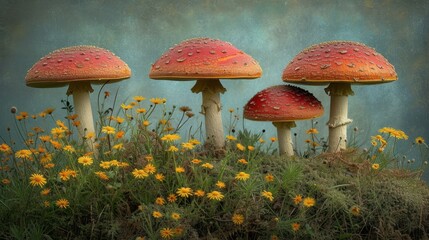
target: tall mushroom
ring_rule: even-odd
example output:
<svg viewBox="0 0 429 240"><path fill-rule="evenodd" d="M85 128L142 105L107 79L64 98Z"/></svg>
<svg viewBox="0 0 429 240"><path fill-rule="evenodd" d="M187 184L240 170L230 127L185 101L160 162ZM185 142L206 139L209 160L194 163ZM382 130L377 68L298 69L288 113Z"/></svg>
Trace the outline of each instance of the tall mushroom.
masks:
<svg viewBox="0 0 429 240"><path fill-rule="evenodd" d="M353 121L348 118L348 96L354 94L351 88L351 84L372 84L385 83L397 80L397 75L393 66L382 55L371 48L361 43L348 41L333 41L317 44L305 49L296 55L290 63L284 69L282 77L283 81L292 83L317 85L330 84L324 91L331 97L330 118L327 124L329 127L329 143L328 152L337 152L346 148L347 130L347 125Z"/></svg>
<svg viewBox="0 0 429 240"><path fill-rule="evenodd" d="M80 135L84 136L85 132L95 132L90 100L90 94L93 90L90 83L101 84L119 81L131 77L131 71L127 64L113 53L105 49L93 46L83 46L73 46L59 49L54 51L43 57L38 61L29 69L25 78L26 85L32 87L44 88L68 86L67 95L73 95L74 108L80 122L78 129ZM92 140L87 139L86 144L91 150L95 151Z"/></svg>
<svg viewBox="0 0 429 240"><path fill-rule="evenodd" d="M230 43L216 39L206 38L192 38L184 41L172 47L159 58L152 66L150 72L149 77L153 79L161 79L182 81L185 80L198 80L191 90L195 93L202 93L202 112L205 116L205 125L207 142L217 148L222 148L225 144L221 113L221 107L220 94L226 91L218 79L251 79L260 77L263 72L257 61L247 54L236 48Z"/></svg>
<svg viewBox="0 0 429 240"><path fill-rule="evenodd" d="M281 155L294 156L293 146L290 129L296 126L295 121L315 118L323 115L324 110L322 104L309 92L298 87L287 85L277 85L265 89L259 92L250 99L244 107L244 118L257 121L271 121L277 129L277 133L279 145L279 154Z"/></svg>

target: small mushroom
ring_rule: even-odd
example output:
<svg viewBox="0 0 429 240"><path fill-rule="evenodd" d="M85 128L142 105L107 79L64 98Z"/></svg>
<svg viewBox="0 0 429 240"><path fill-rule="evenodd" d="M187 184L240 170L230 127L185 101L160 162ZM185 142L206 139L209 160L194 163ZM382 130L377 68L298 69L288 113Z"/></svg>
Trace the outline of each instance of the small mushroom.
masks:
<svg viewBox="0 0 429 240"><path fill-rule="evenodd" d="M351 88L351 84L374 84L391 82L397 80L397 75L393 65L388 62L382 55L371 48L361 43L348 41L333 41L317 44L303 50L294 57L284 70L282 77L283 81L298 84L318 85L329 84L325 91L331 97L330 118L327 124L329 127L329 141L328 152L337 152L346 148L347 132L347 125L353 121L348 118L348 95L355 95Z"/></svg>
<svg viewBox="0 0 429 240"><path fill-rule="evenodd" d="M46 88L68 86L67 95L73 95L74 109L81 123L78 127L79 134L83 137L85 132L95 132L90 100L90 94L93 90L90 83L101 84L114 82L131 77L131 71L127 64L113 53L105 49L93 46L74 46L58 49L43 57L38 61L29 69L25 78L26 85L31 87ZM95 152L93 142L88 139L86 143L88 147Z"/></svg>
<svg viewBox="0 0 429 240"><path fill-rule="evenodd" d="M152 66L150 72L149 77L153 79L161 79L182 81L189 80L198 80L191 90L195 93L202 93L202 100L201 113L205 115L205 125L207 140L208 143L218 149L224 147L225 141L222 122L220 94L226 91L218 79L250 79L259 78L263 72L257 61L247 54L236 48L230 43L216 39L206 38L192 38L184 41L172 47L159 58Z"/></svg>
<svg viewBox="0 0 429 240"><path fill-rule="evenodd" d="M278 85L264 89L253 96L244 107L244 118L256 121L271 121L277 129L277 134L279 145L279 154L281 155L294 156L293 146L290 129L296 126L295 121L315 118L323 115L324 110L320 101L309 92L298 87L287 85Z"/></svg>

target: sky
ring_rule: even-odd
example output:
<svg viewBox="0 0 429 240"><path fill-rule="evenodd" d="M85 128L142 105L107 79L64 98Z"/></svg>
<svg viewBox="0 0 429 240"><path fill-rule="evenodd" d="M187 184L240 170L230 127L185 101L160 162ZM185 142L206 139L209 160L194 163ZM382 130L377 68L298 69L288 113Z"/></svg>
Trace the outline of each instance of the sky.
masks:
<svg viewBox="0 0 429 240"><path fill-rule="evenodd" d="M314 44L335 40L357 41L374 48L394 66L398 75L398 80L388 84L352 86L355 95L349 97L349 118L354 120L349 126L349 134L357 127L357 141L364 146L369 147L370 138L382 127L391 127L402 130L411 137L397 146L406 155L415 138L421 136L429 141L429 106L427 94L429 90L427 61L429 63L429 1L421 0L402 1L398 0L287 0L283 1L271 0L191 0L185 1L139 0L114 1L110 0L75 1L21 0L0 0L0 136L7 136L6 127L14 127L13 115L9 111L13 105L20 111L37 113L48 107L56 108L55 117L63 117L61 100L66 98L66 88L31 88L26 86L24 80L27 70L42 57L59 48L77 45L93 45L111 50L127 63L133 72L131 78L105 87L102 91L118 92L118 103L130 101L133 96L162 97L167 99L167 106L190 106L196 114L194 119L195 125L203 121L203 116L199 114L201 95L192 93L193 81L184 82L152 80L148 77L151 64L173 45L193 37L209 37L229 42L257 60L263 69L263 77L253 80L221 80L227 91L221 97L225 128L229 121L229 108L238 109L237 113L241 118L236 128L245 128L257 133L265 128L267 137L275 135L275 129L270 122L255 122L241 119L242 108L251 97L263 89L275 85L284 84L281 79L283 70L292 58L302 50ZM325 114L317 119L320 138L327 135L326 123L329 115L329 99L324 90L324 86L302 86L313 94L325 106ZM307 137L304 130L311 128L311 121L300 121L292 131L297 134L298 147ZM95 86L91 99L94 107L97 103L97 93L101 86Z"/></svg>

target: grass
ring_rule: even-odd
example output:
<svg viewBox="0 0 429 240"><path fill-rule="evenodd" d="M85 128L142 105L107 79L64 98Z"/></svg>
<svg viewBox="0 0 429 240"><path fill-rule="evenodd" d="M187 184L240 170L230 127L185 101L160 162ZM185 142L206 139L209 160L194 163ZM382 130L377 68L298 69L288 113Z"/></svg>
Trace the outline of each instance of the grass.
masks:
<svg viewBox="0 0 429 240"><path fill-rule="evenodd" d="M215 150L201 142L201 125L192 125L193 112L187 107L167 107L165 98L146 99L137 95L130 103L115 106L116 99L107 92L99 95L97 133L88 133L84 136L76 136L79 116L73 116L73 107L67 100L63 100L66 121L57 120L53 109L47 109L36 115L11 110L15 116L15 128L7 131L0 146L1 169L0 202L0 238L5 239L306 239L427 239L429 230L429 187L420 179L427 162L427 146L421 137L416 138L412 148L418 151L422 164L416 167L396 151L396 146L407 141L408 137L403 131L385 127L369 141L371 147L366 149L350 145L348 150L333 154L324 152L327 143L317 137L318 132L314 125L307 133L310 138L303 143L306 150L294 157L281 157L276 155L276 138L254 133L248 129L235 131L238 117L234 109L230 109L230 119L225 149ZM83 143L82 138L94 140L97 144L98 157ZM11 137L13 132L19 134L22 145Z"/></svg>

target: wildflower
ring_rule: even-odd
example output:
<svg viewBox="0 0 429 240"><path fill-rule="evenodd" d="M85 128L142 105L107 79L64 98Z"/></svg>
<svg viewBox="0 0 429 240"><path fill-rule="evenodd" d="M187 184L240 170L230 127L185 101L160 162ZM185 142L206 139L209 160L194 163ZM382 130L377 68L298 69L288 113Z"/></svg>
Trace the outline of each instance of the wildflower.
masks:
<svg viewBox="0 0 429 240"><path fill-rule="evenodd" d="M371 168L372 166L372 169L377 170L379 169L380 165L376 163L372 164Z"/></svg>
<svg viewBox="0 0 429 240"><path fill-rule="evenodd" d="M131 105L126 105L123 103L122 102L121 107L122 109L126 111L132 108L134 107Z"/></svg>
<svg viewBox="0 0 429 240"><path fill-rule="evenodd" d="M248 174L244 172L240 172L236 174L235 179L245 181L250 178L250 174Z"/></svg>
<svg viewBox="0 0 429 240"><path fill-rule="evenodd" d="M111 147L114 149L117 150L122 150L123 148L123 143L118 143L120 144L117 144Z"/></svg>
<svg viewBox="0 0 429 240"><path fill-rule="evenodd" d="M198 140L196 139L190 139L188 142L194 145L198 145L202 143Z"/></svg>
<svg viewBox="0 0 429 240"><path fill-rule="evenodd" d="M50 163L46 164L43 166L45 169L49 169L55 167L55 164L53 163Z"/></svg>
<svg viewBox="0 0 429 240"><path fill-rule="evenodd" d="M176 192L178 196L185 198L187 198L191 196L192 196L192 189L188 187L180 187L182 188L178 188Z"/></svg>
<svg viewBox="0 0 429 240"><path fill-rule="evenodd" d="M183 149L190 150L192 150L195 146L194 144L187 142L185 142L181 144Z"/></svg>
<svg viewBox="0 0 429 240"><path fill-rule="evenodd" d="M275 137L271 137L270 140L272 142L276 142L277 140L277 138Z"/></svg>
<svg viewBox="0 0 429 240"><path fill-rule="evenodd" d="M186 116L189 118L192 118L194 115L194 113L190 112L186 112Z"/></svg>
<svg viewBox="0 0 429 240"><path fill-rule="evenodd" d="M81 122L77 120L76 120L72 122L72 125L76 127L80 126L81 124Z"/></svg>
<svg viewBox="0 0 429 240"><path fill-rule="evenodd" d="M273 201L274 199L274 198L271 192L264 190L261 192L261 195L269 200L269 201Z"/></svg>
<svg viewBox="0 0 429 240"><path fill-rule="evenodd" d="M300 224L295 222L296 223L292 223L291 226L293 231L297 232L300 228Z"/></svg>
<svg viewBox="0 0 429 240"><path fill-rule="evenodd" d="M61 127L55 127L57 128L52 128L51 131L52 136L55 138L62 138L64 137L65 129Z"/></svg>
<svg viewBox="0 0 429 240"><path fill-rule="evenodd" d="M108 126L103 126L102 128L102 132L107 134L111 135L115 134L116 130L114 127Z"/></svg>
<svg viewBox="0 0 429 240"><path fill-rule="evenodd" d="M237 138L231 135L227 135L226 138L226 139L230 141L234 141L238 139Z"/></svg>
<svg viewBox="0 0 429 240"><path fill-rule="evenodd" d="M200 164L202 161L198 159L194 159L190 161L192 162L190 163L196 164Z"/></svg>
<svg viewBox="0 0 429 240"><path fill-rule="evenodd" d="M71 114L73 115L68 115L66 118L72 121L76 120L78 116L77 114Z"/></svg>
<svg viewBox="0 0 429 240"><path fill-rule="evenodd" d="M46 142L50 141L51 137L47 135L41 135L43 136L39 136L39 138L42 142Z"/></svg>
<svg viewBox="0 0 429 240"><path fill-rule="evenodd" d="M66 208L70 206L68 205L70 205L68 200L64 198L60 198L62 199L57 200L55 204L56 204L57 207L65 209Z"/></svg>
<svg viewBox="0 0 429 240"><path fill-rule="evenodd" d="M198 197L202 197L206 194L205 193L203 190L199 189L195 191L194 194L194 195Z"/></svg>
<svg viewBox="0 0 429 240"><path fill-rule="evenodd" d="M254 146L249 146L247 147L249 151L253 151L255 149Z"/></svg>
<svg viewBox="0 0 429 240"><path fill-rule="evenodd" d="M301 195L296 195L293 199L295 205L298 205L301 201L302 203L302 199L303 200Z"/></svg>
<svg viewBox="0 0 429 240"><path fill-rule="evenodd" d="M263 138L259 138L258 142L259 140L259 143L265 143L265 140Z"/></svg>
<svg viewBox="0 0 429 240"><path fill-rule="evenodd" d="M111 167L110 161L102 161L99 165L101 168L106 169L110 168L110 165Z"/></svg>
<svg viewBox="0 0 429 240"><path fill-rule="evenodd" d="M149 176L147 172L143 169L134 169L132 173L135 178L139 179L143 179Z"/></svg>
<svg viewBox="0 0 429 240"><path fill-rule="evenodd" d="M180 111L184 112L184 113L189 111L193 111L192 110L190 107L186 106L182 106L178 109L180 109Z"/></svg>
<svg viewBox="0 0 429 240"><path fill-rule="evenodd" d="M50 207L50 202L48 201L44 201L43 203L44 207Z"/></svg>
<svg viewBox="0 0 429 240"><path fill-rule="evenodd" d="M270 173L269 173L264 176L266 177L264 177L266 182L273 182L274 180L274 176Z"/></svg>
<svg viewBox="0 0 429 240"><path fill-rule="evenodd" d="M30 150L26 149L21 149L23 150L20 150L15 153L15 157L17 158L30 160L32 155L32 152Z"/></svg>
<svg viewBox="0 0 429 240"><path fill-rule="evenodd" d="M309 134L318 134L319 133L317 129L315 128L311 128L307 130L306 133Z"/></svg>
<svg viewBox="0 0 429 240"><path fill-rule="evenodd" d="M239 225L243 224L244 222L244 216L241 214L236 214L236 213L232 215L231 219L234 224Z"/></svg>
<svg viewBox="0 0 429 240"><path fill-rule="evenodd" d="M87 166L92 165L93 161L93 159L89 156L83 156L78 158L78 163L83 164L81 165Z"/></svg>
<svg viewBox="0 0 429 240"><path fill-rule="evenodd" d="M178 213L174 212L171 214L171 218L175 220L179 220L181 217L182 216Z"/></svg>
<svg viewBox="0 0 429 240"><path fill-rule="evenodd" d="M161 139L163 141L172 141L179 140L181 138L180 135L176 134L166 134L168 135L164 135Z"/></svg>
<svg viewBox="0 0 429 240"><path fill-rule="evenodd" d="M166 119L162 119L158 122L162 125L166 125L167 124L167 120Z"/></svg>
<svg viewBox="0 0 429 240"><path fill-rule="evenodd" d="M87 132L87 133L84 138L87 139L91 139L95 136L95 132Z"/></svg>
<svg viewBox="0 0 429 240"><path fill-rule="evenodd" d="M66 145L68 146L63 147L63 151L64 150L70 153L74 153L75 151L74 147L70 145Z"/></svg>
<svg viewBox="0 0 429 240"><path fill-rule="evenodd" d="M142 113L146 113L147 110L144 108L138 108L137 107L136 112L140 114Z"/></svg>
<svg viewBox="0 0 429 240"><path fill-rule="evenodd" d="M145 171L150 174L154 174L156 172L156 168L153 164L149 163L150 164L147 164L144 168Z"/></svg>
<svg viewBox="0 0 429 240"><path fill-rule="evenodd" d="M375 141L371 141L371 145L375 147L375 145L376 147L378 143Z"/></svg>
<svg viewBox="0 0 429 240"><path fill-rule="evenodd" d="M179 149L178 148L174 146L170 146L167 151L172 152L177 152Z"/></svg>
<svg viewBox="0 0 429 240"><path fill-rule="evenodd" d="M398 130L390 127L385 127L381 129L379 129L380 134L381 133L388 133L389 135L394 137L398 139L403 139L407 140L408 138L408 137L402 130Z"/></svg>
<svg viewBox="0 0 429 240"><path fill-rule="evenodd" d="M49 195L49 194L51 191L51 189L50 188L46 188L44 189L39 193L44 196Z"/></svg>
<svg viewBox="0 0 429 240"><path fill-rule="evenodd" d="M10 146L4 143L2 144L0 144L0 152L4 152L7 153L11 152L11 150Z"/></svg>
<svg viewBox="0 0 429 240"><path fill-rule="evenodd" d="M238 150L243 151L245 150L245 148L242 144L238 143L237 142L236 146Z"/></svg>
<svg viewBox="0 0 429 240"><path fill-rule="evenodd" d="M115 117L117 118L115 119L118 124L122 124L125 120L125 119L118 116L119 117Z"/></svg>
<svg viewBox="0 0 429 240"><path fill-rule="evenodd" d="M176 173L184 173L185 172L185 168L183 167L176 167L175 170Z"/></svg>
<svg viewBox="0 0 429 240"><path fill-rule="evenodd" d="M174 194L169 194L169 197L168 195L167 200L171 203L175 202L177 199L176 195Z"/></svg>
<svg viewBox="0 0 429 240"><path fill-rule="evenodd" d="M166 99L164 98L152 98L151 97L150 102L156 105L159 104L166 103Z"/></svg>
<svg viewBox="0 0 429 240"><path fill-rule="evenodd" d="M144 121L143 122L143 126L145 126L146 127L150 125L150 121L146 120Z"/></svg>
<svg viewBox="0 0 429 240"><path fill-rule="evenodd" d="M97 176L98 177L102 180L106 180L105 181L109 180L109 178L105 172L101 171L96 171L95 173Z"/></svg>
<svg viewBox="0 0 429 240"><path fill-rule="evenodd" d="M155 179L161 182L165 180L165 176L161 173L159 173L155 175Z"/></svg>
<svg viewBox="0 0 429 240"><path fill-rule="evenodd" d="M5 178L3 180L2 178L2 182L1 180L2 184L7 185L11 183L11 181L9 179Z"/></svg>
<svg viewBox="0 0 429 240"><path fill-rule="evenodd" d="M61 170L58 174L59 178L63 181L66 181L70 179L70 173L68 169L64 169L66 170Z"/></svg>
<svg viewBox="0 0 429 240"><path fill-rule="evenodd" d="M211 199L209 200L214 200L221 201L224 197L224 196L221 192L217 191L213 191L209 193L207 193L207 198Z"/></svg>
<svg viewBox="0 0 429 240"><path fill-rule="evenodd" d="M173 237L174 235L174 233L172 229L170 228L163 228L160 230L160 234L162 238L169 239Z"/></svg>
<svg viewBox="0 0 429 240"><path fill-rule="evenodd" d="M238 162L245 165L248 164L247 160L245 159L239 159Z"/></svg>
<svg viewBox="0 0 429 240"><path fill-rule="evenodd" d="M53 108L46 108L43 112L50 115L51 114L53 113L55 109Z"/></svg>
<svg viewBox="0 0 429 240"><path fill-rule="evenodd" d="M162 218L163 216L163 214L161 212L157 211L153 211L152 216L156 218Z"/></svg>
<svg viewBox="0 0 429 240"><path fill-rule="evenodd" d="M124 137L123 136L125 135L125 132L121 130L122 131L118 131L115 136L116 139L120 139Z"/></svg>
<svg viewBox="0 0 429 240"><path fill-rule="evenodd" d="M133 99L138 102L144 101L146 98L142 96L134 96Z"/></svg>
<svg viewBox="0 0 429 240"><path fill-rule="evenodd" d="M233 108L229 108L229 112L232 113L234 112L234 109Z"/></svg>
<svg viewBox="0 0 429 240"><path fill-rule="evenodd" d="M306 207L311 207L315 205L316 201L314 198L310 197L307 197L303 199L303 205Z"/></svg>
<svg viewBox="0 0 429 240"><path fill-rule="evenodd" d="M161 206L165 204L165 199L162 197L157 197L155 201L155 205L156 204Z"/></svg>
<svg viewBox="0 0 429 240"><path fill-rule="evenodd" d="M425 143L424 139L422 137L418 137L415 139L415 143L420 145L421 144Z"/></svg>
<svg viewBox="0 0 429 240"><path fill-rule="evenodd" d="M28 113L26 112L20 112L20 114L24 120L25 119L28 118Z"/></svg>
<svg viewBox="0 0 429 240"><path fill-rule="evenodd" d="M30 183L32 186L36 186L43 187L47 182L46 178L43 175L34 173L30 177Z"/></svg>
<svg viewBox="0 0 429 240"><path fill-rule="evenodd" d="M221 181L217 181L217 183L215 184L218 188L222 188L221 189L226 187L225 183Z"/></svg>
<svg viewBox="0 0 429 240"><path fill-rule="evenodd" d="M271 235L270 240L279 240L279 237L276 235Z"/></svg>
<svg viewBox="0 0 429 240"><path fill-rule="evenodd" d="M353 214L351 215L358 216L360 215L360 208L357 206L352 206L350 210L350 212Z"/></svg>
<svg viewBox="0 0 429 240"><path fill-rule="evenodd" d="M209 163L205 163L200 166L208 169L213 169L214 166L211 164Z"/></svg>

